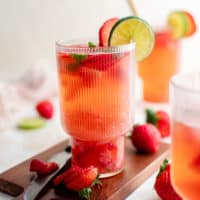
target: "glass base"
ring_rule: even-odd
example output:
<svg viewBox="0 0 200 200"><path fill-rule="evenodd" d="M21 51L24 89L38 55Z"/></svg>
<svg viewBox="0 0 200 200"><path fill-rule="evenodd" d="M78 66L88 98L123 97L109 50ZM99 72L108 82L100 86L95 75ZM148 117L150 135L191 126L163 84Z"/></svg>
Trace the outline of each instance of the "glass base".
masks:
<svg viewBox="0 0 200 200"><path fill-rule="evenodd" d="M119 136L117 137L112 139L108 141L88 141L78 140L73 138L72 141L72 163L81 167L84 168L91 166L98 168L98 171L102 178L103 177L109 177L119 173L124 169L125 140L125 136Z"/></svg>
<svg viewBox="0 0 200 200"><path fill-rule="evenodd" d="M124 169L123 167L122 169L112 172L100 174L99 177L101 179L111 177L121 173Z"/></svg>

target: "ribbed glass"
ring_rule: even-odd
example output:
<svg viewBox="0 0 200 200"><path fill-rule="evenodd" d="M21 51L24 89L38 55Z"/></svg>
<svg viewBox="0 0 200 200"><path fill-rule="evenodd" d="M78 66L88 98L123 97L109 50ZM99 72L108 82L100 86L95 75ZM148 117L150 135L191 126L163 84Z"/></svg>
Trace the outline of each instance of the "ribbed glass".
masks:
<svg viewBox="0 0 200 200"><path fill-rule="evenodd" d="M171 84L171 97L172 123L172 143L171 147L172 163L171 170L172 182L174 187L179 195L184 199L199 200L200 180L200 175L199 171L200 163L200 72L190 72L186 73L177 75L172 79Z"/></svg>
<svg viewBox="0 0 200 200"><path fill-rule="evenodd" d="M124 136L131 128L133 124L134 102L134 81L135 77L134 52L134 44L130 44L116 47L88 47L86 42L80 41L70 42L58 41L56 46L58 69L60 101L60 107L62 124L66 132L73 137L73 162L84 167L90 164L87 162L81 162L78 158L86 159L82 155L86 155L93 148L93 159L91 153L91 160L96 163L90 163L98 167L101 173L116 171L120 170L124 163ZM106 154L113 155L112 158ZM101 158L107 158L106 161ZM88 145L84 145L86 141ZM105 162L108 165L104 166ZM101 146L102 151L99 150ZM111 160L107 161L110 157ZM80 152L80 146L82 147Z"/></svg>

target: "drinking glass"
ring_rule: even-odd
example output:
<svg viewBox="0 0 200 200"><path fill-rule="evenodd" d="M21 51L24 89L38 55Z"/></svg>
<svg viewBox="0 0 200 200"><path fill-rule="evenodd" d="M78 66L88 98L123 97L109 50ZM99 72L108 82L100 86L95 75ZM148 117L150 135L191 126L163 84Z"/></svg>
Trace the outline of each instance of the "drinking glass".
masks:
<svg viewBox="0 0 200 200"><path fill-rule="evenodd" d="M80 41L72 41L70 42L60 41L56 43L57 57L59 84L60 108L62 125L65 131L71 136L72 146L72 163L81 167L87 167L92 165L98 168L101 177L106 177L114 175L122 171L124 167L125 141L125 135L131 128L133 124L134 94L134 88L135 72L133 51L135 47L133 43L126 45L114 47L88 47L86 42Z"/></svg>
<svg viewBox="0 0 200 200"><path fill-rule="evenodd" d="M188 73L177 75L172 79L171 84L171 103L173 124L172 127L172 160L171 173L172 183L175 189L180 196L185 200L200 200L200 72L191 72Z"/></svg>
<svg viewBox="0 0 200 200"><path fill-rule="evenodd" d="M168 102L169 96L169 84L171 77L179 71L179 41L173 39L169 31L167 30L160 30L155 32L155 45L153 50L149 56L143 61L138 63L138 73L142 80L143 84L143 100L151 102L157 102L161 103Z"/></svg>

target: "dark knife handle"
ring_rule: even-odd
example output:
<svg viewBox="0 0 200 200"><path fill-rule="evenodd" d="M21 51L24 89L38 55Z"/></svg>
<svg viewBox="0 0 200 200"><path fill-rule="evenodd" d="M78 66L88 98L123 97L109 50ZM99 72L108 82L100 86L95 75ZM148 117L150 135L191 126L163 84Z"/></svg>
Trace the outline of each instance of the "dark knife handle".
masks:
<svg viewBox="0 0 200 200"><path fill-rule="evenodd" d="M12 196L15 197L21 194L22 192L23 194L24 188L16 184L0 178L0 192L2 192Z"/></svg>

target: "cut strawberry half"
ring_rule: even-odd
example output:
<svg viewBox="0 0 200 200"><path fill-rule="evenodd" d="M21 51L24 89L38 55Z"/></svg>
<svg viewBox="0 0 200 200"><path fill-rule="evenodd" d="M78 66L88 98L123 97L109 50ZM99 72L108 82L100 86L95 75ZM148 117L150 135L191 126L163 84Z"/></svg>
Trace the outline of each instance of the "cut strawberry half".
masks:
<svg viewBox="0 0 200 200"><path fill-rule="evenodd" d="M114 25L118 20L118 18L112 18L108 20L104 22L104 23L101 27L99 31L99 46L108 46L108 41L111 30Z"/></svg>
<svg viewBox="0 0 200 200"><path fill-rule="evenodd" d="M100 182L98 178L98 169L93 166L90 166L86 168L80 168L80 167L76 165L72 165L72 167L68 169L63 173L57 176L54 180L54 185L57 186L61 184L65 184L63 185L68 189L78 192L78 194L81 198L82 199L90 199L90 196L92 191L92 187L97 184L100 184Z"/></svg>
<svg viewBox="0 0 200 200"><path fill-rule="evenodd" d="M58 164L54 162L50 162L48 163L38 159L33 159L31 162L30 166L30 170L31 172L35 172L39 175L46 175L50 174L58 169Z"/></svg>
<svg viewBox="0 0 200 200"><path fill-rule="evenodd" d="M92 166L91 166L87 168L83 168L82 171L82 173L79 173L79 176L74 178L72 178L71 177L70 182L67 177L64 181L65 186L70 189L73 190L78 191L84 188L90 187L93 181L97 178L98 174L97 168L96 168Z"/></svg>

